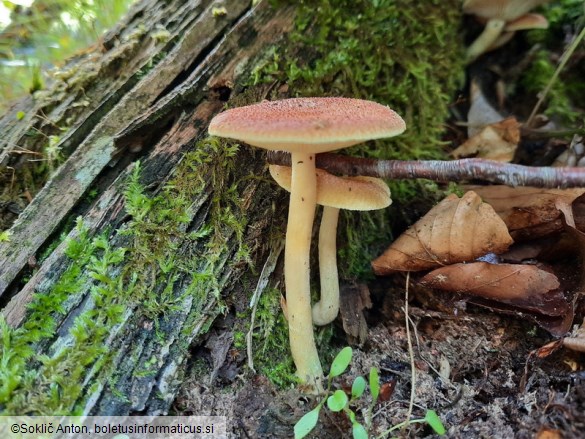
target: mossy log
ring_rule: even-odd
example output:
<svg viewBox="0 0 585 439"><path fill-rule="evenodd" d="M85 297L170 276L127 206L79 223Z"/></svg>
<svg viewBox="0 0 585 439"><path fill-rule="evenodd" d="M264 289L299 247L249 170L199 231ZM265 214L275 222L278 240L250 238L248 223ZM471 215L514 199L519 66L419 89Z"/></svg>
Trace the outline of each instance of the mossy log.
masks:
<svg viewBox="0 0 585 439"><path fill-rule="evenodd" d="M5 347L4 355L15 354L15 360L3 373L1 405L5 413L92 413L97 414L166 413L178 388L190 347L244 287L247 293L258 274L249 269L268 255L270 243L260 238L272 224L271 186L261 179L248 177L262 174L265 164L249 148L234 149L228 158L224 151L206 151L205 139L208 122L237 90L267 46L277 41L292 28L293 7L271 8L265 1L254 7L248 0L186 2L145 0L136 5L120 28L102 39L102 54L83 56L71 67L69 82L53 86L54 95L23 101L0 121L2 160L13 168L18 166L13 144L39 148L26 141L27 132L46 120L72 125L59 144L71 153L10 229L10 240L0 244L0 291L5 302L3 314L12 331L11 345ZM96 71L82 88L68 85L81 71ZM60 242L37 267L31 262L39 251ZM82 112L69 111L80 95L90 97ZM229 191L232 184L239 190L232 200L224 202L222 191ZM151 35L165 28L163 43ZM25 119L16 117L16 112L25 112ZM71 218L81 217L75 228Z"/></svg>
<svg viewBox="0 0 585 439"><path fill-rule="evenodd" d="M8 240L0 243L0 288L5 366L0 371L0 408L4 414L167 414L188 366L189 355L219 316L246 311L251 294L274 287L283 274L278 271L286 209L277 206L287 198L268 180L263 152L206 136L209 120L226 105L241 105L269 97L316 94L343 95L374 99L395 106L411 125L410 134L392 145L378 143L356 153L386 158L407 152L411 158L437 156L437 152L420 145L436 147L456 80L458 1L419 3L406 0L384 2L371 11L372 2L295 2L272 6L267 1L231 0L215 1L141 0L118 27L103 38L93 52L82 54L58 73L52 87L20 102L0 120L0 163L5 175L15 176L16 186L31 188L34 197L9 230ZM341 268L352 277L361 271L389 235L386 214L375 214L359 224L351 215L340 222L346 249ZM24 153L42 152L50 135L58 137L57 150L68 159L29 171ZM247 330L250 320L240 318L239 335ZM277 333L273 321L265 324L263 331ZM50 175L50 179L41 187L38 175ZM275 294L276 309L264 313L278 315L278 298ZM441 51L429 46L438 42Z"/></svg>

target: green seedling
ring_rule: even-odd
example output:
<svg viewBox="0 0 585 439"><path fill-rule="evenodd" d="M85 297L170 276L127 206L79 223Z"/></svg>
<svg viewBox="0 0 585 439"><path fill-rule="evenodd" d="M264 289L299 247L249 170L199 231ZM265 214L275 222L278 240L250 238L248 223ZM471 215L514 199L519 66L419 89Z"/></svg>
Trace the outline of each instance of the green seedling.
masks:
<svg viewBox="0 0 585 439"><path fill-rule="evenodd" d="M332 362L328 377L328 385L325 394L316 407L304 415L294 426L294 439L301 439L308 435L317 425L321 409L326 405L331 412L344 412L352 424L352 435L354 439L368 439L368 432L372 424L373 409L377 402L380 392L380 382L377 368L370 368L368 383L364 377L359 376L354 379L351 390L351 395L340 389L332 390L333 379L345 372L351 361L352 355L352 347L344 347ZM424 418L408 420L394 426L378 437L381 438L386 437L393 431L414 423L426 423L439 435L445 434L445 429L435 410L428 410ZM365 412L363 423L358 422L355 412L351 409L364 394L369 383L371 401Z"/></svg>
<svg viewBox="0 0 585 439"><path fill-rule="evenodd" d="M398 430L406 426L418 423L426 423L439 435L443 435L447 432L445 428L437 413L433 410L427 410L424 418L413 419L404 421L394 426L379 436L379 438L386 437L389 433L393 431Z"/></svg>
<svg viewBox="0 0 585 439"><path fill-rule="evenodd" d="M327 390L323 398L315 408L303 416L294 426L295 439L299 439L304 437L313 430L317 423L321 408L326 404L328 409L333 412L344 412L352 424L352 431L353 437L357 439L368 438L367 427L370 425L372 409L376 402L379 394L379 382L377 370L373 367L370 372L370 391L372 395L372 401L367 411L366 422L366 427L357 420L355 412L350 408L355 402L363 396L367 386L366 380L361 376L356 377L353 383L350 397L341 389L332 391L331 387L334 378L341 375L345 372L351 361L352 355L352 351L351 347L345 347L339 353L332 362L328 378L328 383Z"/></svg>

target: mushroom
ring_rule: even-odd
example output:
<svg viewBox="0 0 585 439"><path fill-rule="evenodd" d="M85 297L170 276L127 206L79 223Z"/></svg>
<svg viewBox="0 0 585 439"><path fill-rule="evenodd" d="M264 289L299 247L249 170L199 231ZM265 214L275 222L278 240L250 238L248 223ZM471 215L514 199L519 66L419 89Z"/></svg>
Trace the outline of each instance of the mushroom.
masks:
<svg viewBox="0 0 585 439"><path fill-rule="evenodd" d="M487 21L484 30L480 35L467 49L467 61L471 62L485 52L497 48L509 41L516 30L548 27L548 22L543 16L536 14L527 14L532 9L550 0L465 0L463 7L464 13L475 15Z"/></svg>
<svg viewBox="0 0 585 439"><path fill-rule="evenodd" d="M486 51L492 51L502 46L511 40L516 31L534 29L547 29L549 24L546 18L540 14L528 13L511 22L506 23L503 31L494 42L490 45Z"/></svg>
<svg viewBox="0 0 585 439"><path fill-rule="evenodd" d="M317 168L317 204L324 206L319 232L319 264L321 291L320 301L313 305L312 310L313 323L322 326L330 323L336 318L339 311L339 285L336 252L336 235L339 213L340 209L363 211L385 208L391 204L390 191L387 185L382 179L371 177L339 177ZM291 168L287 166L270 165L269 170L272 177L285 190L290 191L291 181Z"/></svg>
<svg viewBox="0 0 585 439"><path fill-rule="evenodd" d="M311 314L309 257L312 226L316 207L316 185L315 154L351 146L368 140L394 136L405 130L405 123L396 113L387 107L373 102L347 98L295 98L261 103L228 110L214 117L209 126L209 134L243 141L253 146L271 150L285 150L291 153L292 166L291 189L285 247L285 284L291 353L297 369L297 375L300 381L317 390L321 389L322 370L314 340Z"/></svg>

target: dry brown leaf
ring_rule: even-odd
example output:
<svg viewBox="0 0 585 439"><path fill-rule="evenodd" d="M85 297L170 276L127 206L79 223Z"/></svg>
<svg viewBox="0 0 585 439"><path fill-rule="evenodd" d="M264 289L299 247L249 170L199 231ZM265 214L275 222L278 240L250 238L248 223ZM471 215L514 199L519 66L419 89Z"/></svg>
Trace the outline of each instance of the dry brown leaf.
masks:
<svg viewBox="0 0 585 439"><path fill-rule="evenodd" d="M470 295L511 305L530 312L542 314L549 316L560 316L566 314L569 310L569 304L560 290L560 283L555 275L532 265L504 264L491 264L483 262L477 262L468 264L457 264L437 269L426 275L420 281L422 285L440 290Z"/></svg>
<svg viewBox="0 0 585 439"><path fill-rule="evenodd" d="M575 228L580 231L585 232L585 195L581 195L573 200L571 204L573 219L574 217Z"/></svg>
<svg viewBox="0 0 585 439"><path fill-rule="evenodd" d="M505 162L509 162L513 159L520 140L520 125L514 117L511 117L484 127L484 128L453 151L451 155L456 158L475 156L475 157Z"/></svg>
<svg viewBox="0 0 585 439"><path fill-rule="evenodd" d="M535 356L540 359L543 359L548 357L554 353L559 350L562 345L562 340L554 340L535 350L530 352L530 356Z"/></svg>
<svg viewBox="0 0 585 439"><path fill-rule="evenodd" d="M543 426L536 434L535 438L538 439L562 439L563 435L561 431L559 430L553 429L546 427Z"/></svg>
<svg viewBox="0 0 585 439"><path fill-rule="evenodd" d="M522 307L507 304L483 298L470 296L469 302L482 307L486 308L491 311L509 315L514 317L532 321L546 330L551 334L559 337L564 335L570 330L574 316L574 308L571 303L566 314L558 316L553 316L525 311Z"/></svg>
<svg viewBox="0 0 585 439"><path fill-rule="evenodd" d="M530 239L548 235L558 232L564 229L561 213L558 208L559 203L572 204L580 195L585 194L585 188L562 189L547 189L527 187L512 188L505 186L467 186L466 189L473 190L486 202L490 204L506 224L511 235L515 241Z"/></svg>
<svg viewBox="0 0 585 439"><path fill-rule="evenodd" d="M378 275L387 275L397 271L419 271L459 262L470 261L488 253L500 253L505 251L513 241L508 232L506 226L490 206L482 201L475 192L469 191L460 199L455 195L450 195L433 208L420 220L399 237L382 255L372 262L374 272Z"/></svg>

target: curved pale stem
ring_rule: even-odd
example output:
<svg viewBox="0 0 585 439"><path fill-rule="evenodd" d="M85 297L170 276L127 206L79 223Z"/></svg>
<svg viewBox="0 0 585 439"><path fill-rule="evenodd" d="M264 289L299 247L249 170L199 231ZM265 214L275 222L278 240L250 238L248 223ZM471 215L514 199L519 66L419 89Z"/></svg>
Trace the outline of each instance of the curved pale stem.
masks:
<svg viewBox="0 0 585 439"><path fill-rule="evenodd" d="M330 323L336 318L339 311L339 285L336 254L336 235L339 213L339 208L324 206L319 233L319 264L321 291L321 296L320 301L313 305L312 312L313 322L317 325L325 325Z"/></svg>
<svg viewBox="0 0 585 439"><path fill-rule="evenodd" d="M321 382L323 374L314 339L310 297L310 247L313 223L316 205L316 185L315 154L293 152L291 156L292 164L292 170L291 189L285 251L285 277L287 313L289 328L289 338L292 354L300 380L318 391L322 390Z"/></svg>
<svg viewBox="0 0 585 439"><path fill-rule="evenodd" d="M504 29L505 21L498 19L490 19L485 26L484 30L468 48L466 54L467 62L470 63L482 54L487 51L498 38Z"/></svg>

